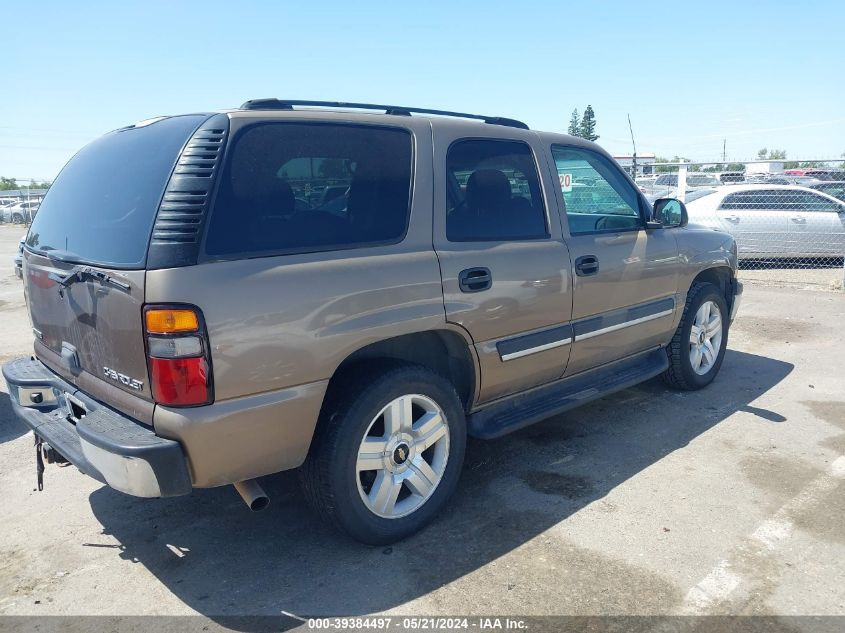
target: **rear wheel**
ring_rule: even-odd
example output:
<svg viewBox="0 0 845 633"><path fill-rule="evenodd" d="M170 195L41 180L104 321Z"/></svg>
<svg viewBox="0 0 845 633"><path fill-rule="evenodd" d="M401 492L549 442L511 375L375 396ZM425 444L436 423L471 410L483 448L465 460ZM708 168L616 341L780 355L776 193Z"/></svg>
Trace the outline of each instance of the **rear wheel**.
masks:
<svg viewBox="0 0 845 633"><path fill-rule="evenodd" d="M23 222L23 216L19 214L13 214L12 218L12 222L15 224L22 224Z"/></svg>
<svg viewBox="0 0 845 633"><path fill-rule="evenodd" d="M303 488L310 505L331 523L357 540L371 544L384 544L397 541L417 531L437 515L455 489L462 465L466 440L464 415L460 401L452 385L442 377L421 366L393 364L375 369L355 380L348 380L330 396L325 407L308 457L300 472Z"/></svg>
<svg viewBox="0 0 845 633"><path fill-rule="evenodd" d="M709 283L698 283L693 285L688 294L683 316L674 336L667 350L670 365L662 377L667 384L678 389L693 390L705 387L714 379L722 364L727 342L729 313L725 299L717 287Z"/></svg>

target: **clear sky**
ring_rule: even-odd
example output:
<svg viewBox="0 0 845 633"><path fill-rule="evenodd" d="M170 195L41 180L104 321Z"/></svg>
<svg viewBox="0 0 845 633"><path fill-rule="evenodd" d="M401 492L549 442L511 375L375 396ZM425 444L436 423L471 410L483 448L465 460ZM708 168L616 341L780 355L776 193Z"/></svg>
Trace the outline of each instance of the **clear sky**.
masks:
<svg viewBox="0 0 845 633"><path fill-rule="evenodd" d="M576 1L442 2L228 1L66 2L5 0L0 52L4 73L0 112L0 176L51 179L75 150L103 132L152 116L233 107L250 98L267 97L376 102L438 108L518 118L538 129L565 131L573 108L594 107L600 144L617 155L631 150L626 114L631 113L638 151L703 160L719 159L726 138L728 159L752 158L760 147L786 149L790 158L838 158L845 150L845 47L845 1L811 1Z"/></svg>

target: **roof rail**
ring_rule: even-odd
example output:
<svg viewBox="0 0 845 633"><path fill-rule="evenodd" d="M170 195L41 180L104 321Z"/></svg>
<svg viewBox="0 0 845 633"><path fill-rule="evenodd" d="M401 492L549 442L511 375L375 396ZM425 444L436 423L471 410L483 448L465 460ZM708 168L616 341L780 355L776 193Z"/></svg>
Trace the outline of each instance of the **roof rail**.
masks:
<svg viewBox="0 0 845 633"><path fill-rule="evenodd" d="M247 110L293 110L295 106L317 107L351 109L382 110L387 114L406 116L413 114L423 114L463 118L479 120L489 124L500 125L524 129L530 129L525 123L514 119L431 109L377 104L302 100L282 100L274 98L252 99L240 105L240 109Z"/></svg>

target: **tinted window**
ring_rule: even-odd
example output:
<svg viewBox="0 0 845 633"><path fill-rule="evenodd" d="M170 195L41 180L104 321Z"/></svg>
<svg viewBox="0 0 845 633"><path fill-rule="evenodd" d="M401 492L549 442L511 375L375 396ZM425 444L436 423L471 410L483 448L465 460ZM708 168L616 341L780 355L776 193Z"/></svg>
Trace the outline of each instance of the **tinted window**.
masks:
<svg viewBox="0 0 845 633"><path fill-rule="evenodd" d="M839 207L837 203L822 196L809 192L785 189L783 190L763 190L733 193L725 197L721 205L721 209L772 210L813 211L838 211Z"/></svg>
<svg viewBox="0 0 845 633"><path fill-rule="evenodd" d="M812 211L832 211L836 212L840 210L839 203L819 195L809 192L795 192L796 202L794 208Z"/></svg>
<svg viewBox="0 0 845 633"><path fill-rule="evenodd" d="M639 208L640 198L636 190L612 162L600 154L585 149L557 146L553 146L552 151L560 181L571 234L639 229L642 225Z"/></svg>
<svg viewBox="0 0 845 633"><path fill-rule="evenodd" d="M139 127L112 132L93 142L78 152L63 169L50 188L40 206L27 236L27 246L35 250L58 250L69 251L87 262L122 267L143 266L154 219L165 187L182 147L204 118L200 116L182 116L169 118Z"/></svg>
<svg viewBox="0 0 845 633"><path fill-rule="evenodd" d="M449 150L447 158L449 185L449 208L447 212L447 238L451 241L493 241L543 238L548 236L544 206L536 167L530 147L520 142L495 140L468 140L454 143Z"/></svg>
<svg viewBox="0 0 845 633"><path fill-rule="evenodd" d="M812 188L817 189L840 200L845 200L845 183L832 183L828 184L817 185Z"/></svg>
<svg viewBox="0 0 845 633"><path fill-rule="evenodd" d="M687 185L697 187L708 186L706 187L719 186L721 183L715 176L691 174L687 176Z"/></svg>
<svg viewBox="0 0 845 633"><path fill-rule="evenodd" d="M778 192L774 191L758 190L732 193L725 197L720 206L721 209L737 209L754 210L771 209L775 208L781 202L778 198Z"/></svg>
<svg viewBox="0 0 845 633"><path fill-rule="evenodd" d="M243 129L233 140L222 176L206 240L206 252L212 256L252 255L317 251L399 241L405 233L408 221L412 165L412 140L408 131L375 127L321 124L263 123Z"/></svg>
<svg viewBox="0 0 845 633"><path fill-rule="evenodd" d="M654 185L665 186L677 186L678 182L678 178L677 175L662 175L657 178Z"/></svg>

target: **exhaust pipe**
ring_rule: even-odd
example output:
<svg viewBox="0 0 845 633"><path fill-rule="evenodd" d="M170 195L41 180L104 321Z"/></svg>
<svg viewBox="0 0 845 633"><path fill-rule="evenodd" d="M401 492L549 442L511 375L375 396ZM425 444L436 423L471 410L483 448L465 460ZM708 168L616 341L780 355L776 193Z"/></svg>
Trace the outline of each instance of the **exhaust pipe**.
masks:
<svg viewBox="0 0 845 633"><path fill-rule="evenodd" d="M245 481L237 482L233 484L236 490L250 509L257 512L266 508L269 504L269 498L255 479Z"/></svg>

